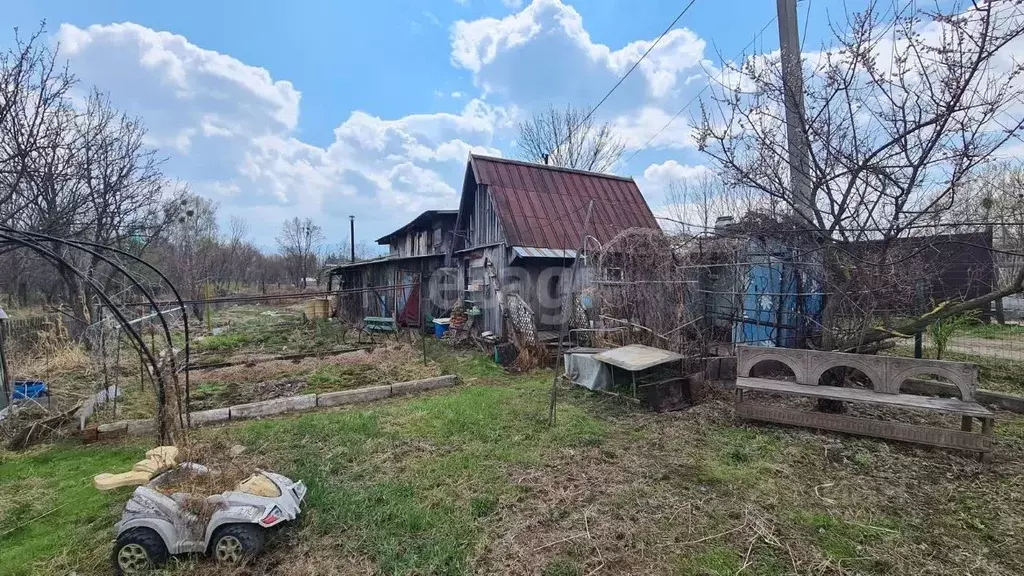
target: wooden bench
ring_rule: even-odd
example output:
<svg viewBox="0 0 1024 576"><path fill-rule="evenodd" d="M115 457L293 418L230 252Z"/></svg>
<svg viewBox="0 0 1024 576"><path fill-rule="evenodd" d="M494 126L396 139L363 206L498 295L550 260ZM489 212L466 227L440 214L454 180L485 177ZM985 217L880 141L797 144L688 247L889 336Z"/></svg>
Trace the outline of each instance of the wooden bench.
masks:
<svg viewBox="0 0 1024 576"><path fill-rule="evenodd" d="M397 332L397 324L395 318L391 317L374 317L370 316L363 319L363 329L368 332Z"/></svg>
<svg viewBox="0 0 1024 576"><path fill-rule="evenodd" d="M742 419L764 421L978 452L984 460L991 451L991 436L994 425L994 414L974 400L978 377L977 367L971 364L931 360L888 357L765 347L737 346L736 415ZM744 397L744 392L756 392L886 406L961 415L961 431L819 412L809 412L783 407L751 402ZM900 393L900 388L906 380L923 375L937 375L949 380L959 390L961 398L942 398ZM826 386L819 385L820 377L832 368L855 368L864 373L871 382L872 389ZM796 382L751 377L750 373L757 364L765 361L779 362L790 368L796 377ZM982 422L981 434L971 433L975 417Z"/></svg>

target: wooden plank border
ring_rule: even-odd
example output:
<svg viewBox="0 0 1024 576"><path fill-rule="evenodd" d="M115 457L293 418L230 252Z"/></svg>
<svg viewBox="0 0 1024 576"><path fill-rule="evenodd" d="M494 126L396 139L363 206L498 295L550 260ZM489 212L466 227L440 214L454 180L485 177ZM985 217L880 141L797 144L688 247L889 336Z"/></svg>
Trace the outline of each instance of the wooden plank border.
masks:
<svg viewBox="0 0 1024 576"><path fill-rule="evenodd" d="M825 413L808 412L773 406L739 402L736 406L736 416L742 419L764 421L782 424L815 428L837 432L876 437L913 443L985 453L991 452L991 438L983 434L966 433L961 431L932 428L900 423L866 419Z"/></svg>

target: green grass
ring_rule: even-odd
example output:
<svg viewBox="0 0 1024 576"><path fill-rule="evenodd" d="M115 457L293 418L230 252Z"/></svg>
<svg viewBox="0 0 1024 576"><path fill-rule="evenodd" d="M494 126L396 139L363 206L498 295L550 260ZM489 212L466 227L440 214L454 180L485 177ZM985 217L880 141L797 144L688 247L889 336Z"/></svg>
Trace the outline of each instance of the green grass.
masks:
<svg viewBox="0 0 1024 576"><path fill-rule="evenodd" d="M979 369L979 388L987 390L1019 395L1024 395L1024 361L963 353L955 351L947 351L944 356L944 360L976 364ZM905 357L913 357L913 344L896 346L888 351L892 354Z"/></svg>
<svg viewBox="0 0 1024 576"><path fill-rule="evenodd" d="M453 393L414 399L374 411L311 415L289 422L261 422L239 429L239 440L250 446L272 441L293 448L280 456L290 461L291 471L310 485L310 507L316 510L318 524L329 533L344 525L353 538L342 543L342 552L368 554L384 573L460 574L466 571L466 561L481 536L480 523L490 522L504 502L515 500L521 491L509 482L506 472L509 466L538 464L550 450L581 445L607 433L603 424L577 407L567 406L559 413L562 426L553 430L544 425L545 404L543 391L549 384L547 374L516 381L514 385L468 387ZM485 366L485 361L466 360L470 373L508 377ZM405 446L414 446L399 463L374 457Z"/></svg>
<svg viewBox="0 0 1024 576"><path fill-rule="evenodd" d="M714 545L709 550L684 558L678 570L679 574L689 576L731 576L738 572L744 561L743 554L729 547L721 545Z"/></svg>
<svg viewBox="0 0 1024 576"><path fill-rule="evenodd" d="M278 351L302 352L335 348L345 341L346 328L339 323L323 321L307 322L301 314L282 314L275 316L247 316L240 312L230 316L232 322L223 333L204 337L194 343L195 352L204 354L204 361L212 363L211 354L220 357L224 354L248 351Z"/></svg>
<svg viewBox="0 0 1024 576"><path fill-rule="evenodd" d="M109 470L124 470L143 457L144 449L132 447L57 445L17 455L0 452L0 573L12 575L43 573L65 574L77 569L81 573L101 573L106 567L105 544L113 538L113 524L119 517L125 498L124 492L101 493L91 487L92 475Z"/></svg>
<svg viewBox="0 0 1024 576"><path fill-rule="evenodd" d="M874 519L869 523L848 522L827 514L798 511L793 514L793 519L805 532L828 559L852 569L858 569L874 573L884 573L892 568L884 558L870 558L865 551L878 544L899 537L902 528L901 523L887 519Z"/></svg>
<svg viewBox="0 0 1024 576"><path fill-rule="evenodd" d="M516 499L521 492L505 474L509 466L539 464L550 450L583 445L606 433L605 427L592 416L573 406L565 406L559 415L563 425L553 430L543 425L544 395L535 393L547 388L547 376L540 376L510 387L485 386L464 388L457 393L420 398L372 411L314 414L291 420L258 422L233 430L236 440L245 444L287 446L287 450L274 451L283 472L303 479L310 487L308 505L315 519L314 531L325 536L342 531L348 536L337 541L338 553L369 555L384 574L464 574L468 559L482 535L481 525L492 521L502 504ZM402 462L379 457L400 449Z"/></svg>
<svg viewBox="0 0 1024 576"><path fill-rule="evenodd" d="M581 576L584 574L583 567L575 560L567 558L556 558L548 563L541 572L541 576Z"/></svg>
<svg viewBox="0 0 1024 576"><path fill-rule="evenodd" d="M373 365L367 364L349 364L345 365L331 364L326 364L309 374L307 378L307 390L311 393L321 393L344 390L366 386L371 375L375 369Z"/></svg>
<svg viewBox="0 0 1024 576"><path fill-rule="evenodd" d="M745 490L765 484L765 480L770 477L775 462L779 454L779 443L777 438L769 432L727 427L714 429L707 450L702 451L702 460L698 478L702 481Z"/></svg>
<svg viewBox="0 0 1024 576"><path fill-rule="evenodd" d="M242 333L236 334L225 334L213 336L208 336L196 343L196 347L197 351L216 351L233 350L241 348L254 341L251 335Z"/></svg>
<svg viewBox="0 0 1024 576"><path fill-rule="evenodd" d="M324 412L250 422L194 432L194 439L222 446L240 444L274 470L305 481L309 488L301 523L285 528L266 550L269 564L257 566L252 573L284 574L296 564L311 563L303 573L345 573L346 560L358 559L361 572L406 575L490 573L525 573L564 576L608 573L778 576L817 567L824 573L877 574L914 573L1020 574L1024 548L1013 536L1024 518L1014 502L1024 489L1018 453L1024 446L1024 420L1006 422L1017 433L1000 436L996 465L984 468L951 452L921 450L898 444L764 426L736 427L727 405L712 398L690 411L653 415L614 399L577 390L560 395L557 427L546 426L551 371L509 376L484 356L468 357L432 343L427 355L467 383L457 388ZM124 470L141 457L145 447L56 445L20 454L0 453L0 532L53 510L0 540L0 574L106 574L113 525L131 490L103 494L87 488L93 473ZM181 576L216 568L203 560L170 570ZM208 383L195 389L197 394L221 395L222 383ZM324 387L340 375L325 371Z"/></svg>
<svg viewBox="0 0 1024 576"><path fill-rule="evenodd" d="M986 324L980 322L964 328L956 333L957 335L996 340L1002 340L1007 339L1024 341L1024 325L1014 324L1005 324L1001 325L996 323Z"/></svg>

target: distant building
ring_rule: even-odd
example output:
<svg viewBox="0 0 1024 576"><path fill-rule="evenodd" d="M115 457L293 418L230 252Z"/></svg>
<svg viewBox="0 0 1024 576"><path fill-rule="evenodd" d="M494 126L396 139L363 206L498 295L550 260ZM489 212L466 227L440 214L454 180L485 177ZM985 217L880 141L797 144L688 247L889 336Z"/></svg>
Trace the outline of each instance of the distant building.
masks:
<svg viewBox="0 0 1024 576"><path fill-rule="evenodd" d="M428 279L442 264L451 244L457 210L427 210L400 228L378 239L376 243L389 247L389 253L382 257L338 265L329 271L329 287L345 291L339 302L338 314L346 320L357 322L367 316L394 317L400 325L419 326L429 301L423 289L423 279Z"/></svg>

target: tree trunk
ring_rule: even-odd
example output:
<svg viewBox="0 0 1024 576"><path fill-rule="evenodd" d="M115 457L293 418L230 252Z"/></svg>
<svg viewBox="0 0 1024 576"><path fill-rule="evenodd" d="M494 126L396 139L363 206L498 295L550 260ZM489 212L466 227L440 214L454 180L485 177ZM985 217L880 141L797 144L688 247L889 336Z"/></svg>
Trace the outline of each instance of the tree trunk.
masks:
<svg viewBox="0 0 1024 576"><path fill-rule="evenodd" d="M894 337L908 337L917 332L925 330L933 322L971 310L979 309L996 300L1019 293L1024 291L1024 269L1022 269L1011 284L1005 288L956 304L945 302L920 317L891 328L880 327L869 331L858 341L848 340L835 348L841 351L857 351L864 346L872 344Z"/></svg>
<svg viewBox="0 0 1024 576"><path fill-rule="evenodd" d="M1000 325L1005 325L1006 321L1003 303L1003 298L999 298L994 301L994 313L996 321Z"/></svg>
<svg viewBox="0 0 1024 576"><path fill-rule="evenodd" d="M70 268L62 264L58 264L58 270L66 289L66 295L74 320L68 324L69 336L75 340L81 340L87 328L91 322L91 316L86 301L86 297L79 278Z"/></svg>

